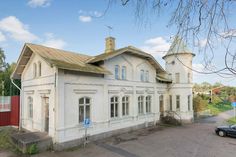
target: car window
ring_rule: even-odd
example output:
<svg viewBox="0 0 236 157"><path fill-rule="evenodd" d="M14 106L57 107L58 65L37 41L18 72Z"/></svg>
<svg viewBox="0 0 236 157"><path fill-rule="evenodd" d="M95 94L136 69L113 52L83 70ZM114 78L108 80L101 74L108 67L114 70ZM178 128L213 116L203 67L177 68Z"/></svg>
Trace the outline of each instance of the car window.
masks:
<svg viewBox="0 0 236 157"><path fill-rule="evenodd" d="M234 129L236 129L236 125L234 125L230 126Z"/></svg>

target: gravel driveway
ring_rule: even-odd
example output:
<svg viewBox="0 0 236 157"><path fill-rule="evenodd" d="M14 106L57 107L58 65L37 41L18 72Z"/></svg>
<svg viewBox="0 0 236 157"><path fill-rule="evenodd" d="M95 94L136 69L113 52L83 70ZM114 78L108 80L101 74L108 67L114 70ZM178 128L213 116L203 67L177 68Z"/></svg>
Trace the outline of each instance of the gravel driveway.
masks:
<svg viewBox="0 0 236 157"><path fill-rule="evenodd" d="M156 156L165 157L228 157L232 157L236 155L236 138L231 138L227 137L223 138L218 136L214 133L215 126L222 122L226 119L232 116L233 112L231 111L222 113L216 117L212 117L199 121L196 123L179 127L166 127L150 128L127 134L125 134L94 143L89 144L86 148L82 148L74 150L59 152L47 152L36 155L33 156L38 157L62 157L66 156L73 157L158 157ZM0 151L0 156L2 157L3 153L2 155Z"/></svg>

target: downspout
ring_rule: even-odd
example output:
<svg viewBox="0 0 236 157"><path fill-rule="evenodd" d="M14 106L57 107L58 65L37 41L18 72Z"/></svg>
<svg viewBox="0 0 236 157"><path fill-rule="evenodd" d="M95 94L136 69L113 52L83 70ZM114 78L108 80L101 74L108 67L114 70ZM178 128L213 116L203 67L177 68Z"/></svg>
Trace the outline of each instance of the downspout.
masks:
<svg viewBox="0 0 236 157"><path fill-rule="evenodd" d="M19 120L19 131L21 131L22 127L22 103L21 102L22 98L21 100L22 93L21 88L14 82L13 78L11 78L11 82L20 92L20 106L19 111L20 109L19 113L20 111Z"/></svg>

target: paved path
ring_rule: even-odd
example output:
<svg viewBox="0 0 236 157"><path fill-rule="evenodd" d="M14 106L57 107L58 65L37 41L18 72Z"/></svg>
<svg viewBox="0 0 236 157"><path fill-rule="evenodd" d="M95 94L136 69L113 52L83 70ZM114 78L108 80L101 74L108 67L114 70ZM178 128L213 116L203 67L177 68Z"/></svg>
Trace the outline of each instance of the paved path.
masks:
<svg viewBox="0 0 236 157"><path fill-rule="evenodd" d="M36 157L66 157L64 156L73 157L158 157L156 156L165 157L231 157L235 156L236 152L236 138L230 138L228 137L224 138L217 136L214 132L215 126L222 122L233 115L233 111L227 111L217 116L208 118L193 124L179 127L162 127L147 129L125 134L94 143L89 144L88 147L75 150L59 152L46 152L33 156ZM5 154L5 157L10 157Z"/></svg>

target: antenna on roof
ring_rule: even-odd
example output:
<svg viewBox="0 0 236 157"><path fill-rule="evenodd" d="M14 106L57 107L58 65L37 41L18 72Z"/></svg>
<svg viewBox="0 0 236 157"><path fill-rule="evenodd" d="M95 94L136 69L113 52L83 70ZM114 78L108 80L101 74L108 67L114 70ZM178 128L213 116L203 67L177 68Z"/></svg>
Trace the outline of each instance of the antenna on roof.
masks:
<svg viewBox="0 0 236 157"><path fill-rule="evenodd" d="M111 36L111 32L113 29L113 27L108 25L105 26L107 27L109 36Z"/></svg>

